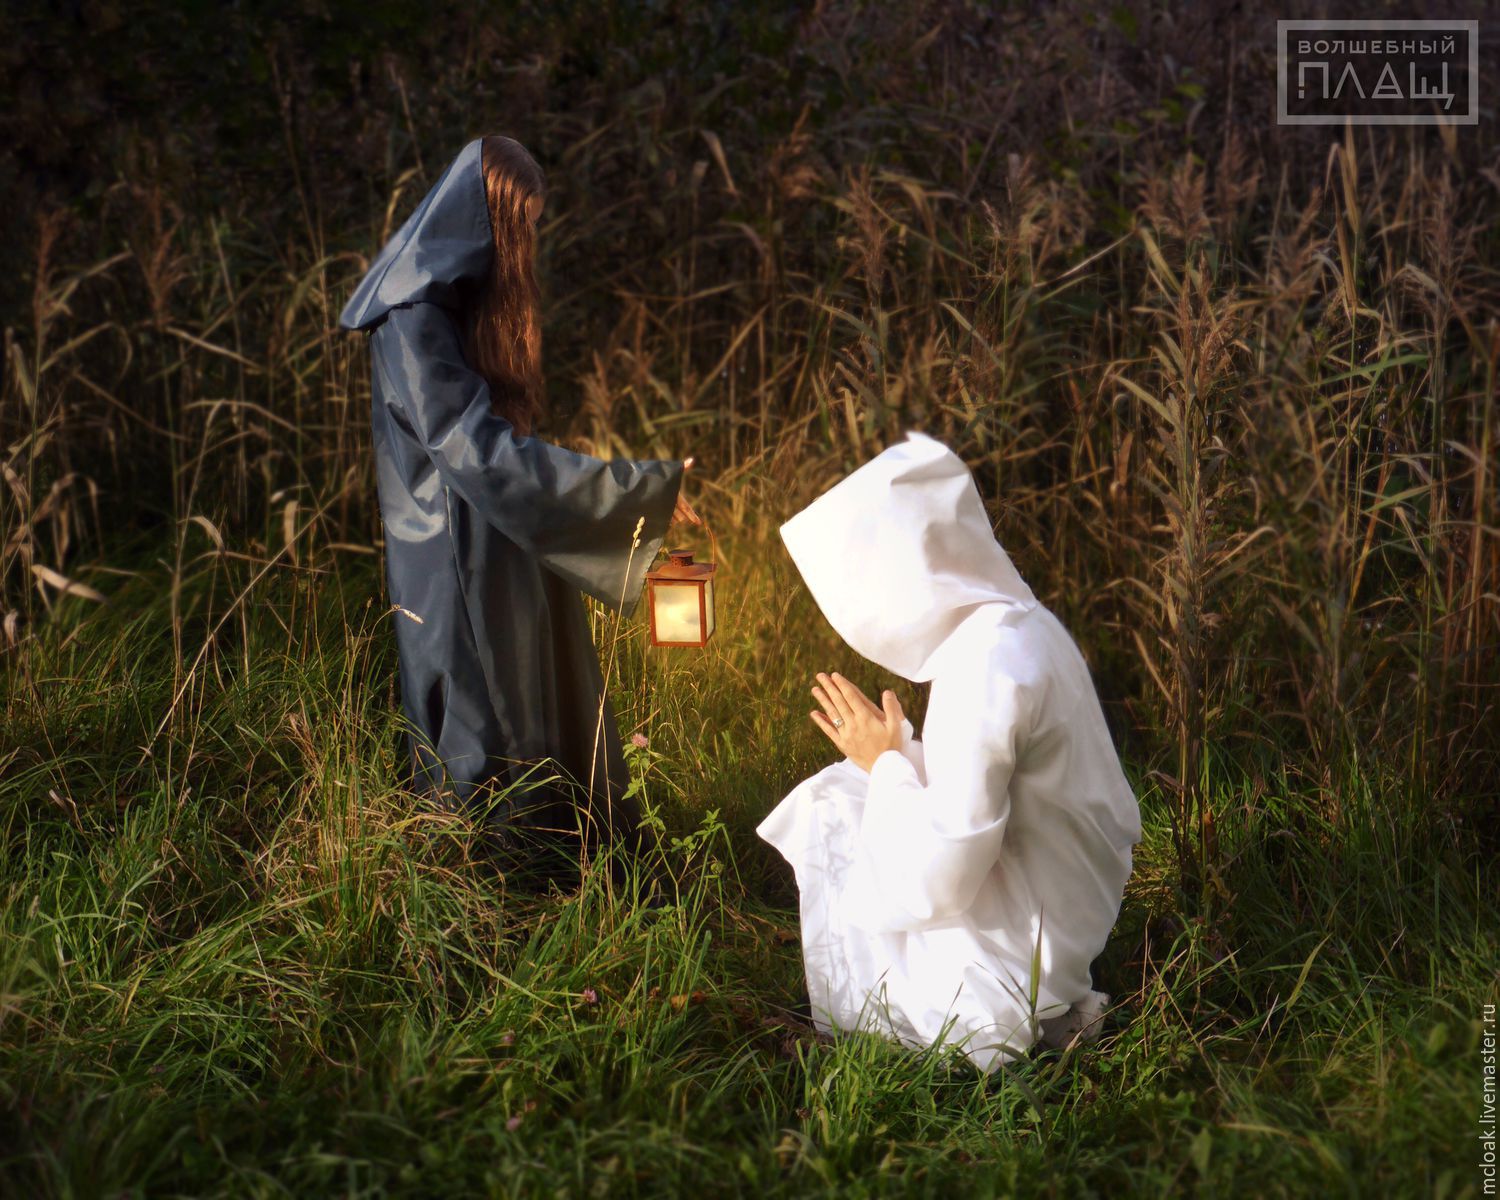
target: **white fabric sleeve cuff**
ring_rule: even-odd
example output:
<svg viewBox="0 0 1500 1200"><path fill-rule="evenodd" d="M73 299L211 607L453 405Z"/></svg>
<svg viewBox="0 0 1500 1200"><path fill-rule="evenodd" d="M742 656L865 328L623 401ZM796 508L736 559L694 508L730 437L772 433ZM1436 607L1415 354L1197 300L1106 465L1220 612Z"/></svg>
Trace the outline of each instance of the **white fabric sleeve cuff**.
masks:
<svg viewBox="0 0 1500 1200"><path fill-rule="evenodd" d="M881 753L871 766L869 773L872 793L877 789L881 790L906 784L921 786L914 765L908 757L899 750L886 750Z"/></svg>

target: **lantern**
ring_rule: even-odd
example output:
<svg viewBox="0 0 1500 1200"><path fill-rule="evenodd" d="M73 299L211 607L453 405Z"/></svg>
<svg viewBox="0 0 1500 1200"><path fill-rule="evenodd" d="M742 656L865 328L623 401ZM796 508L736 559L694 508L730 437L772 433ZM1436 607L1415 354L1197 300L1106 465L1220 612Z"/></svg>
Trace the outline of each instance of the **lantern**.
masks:
<svg viewBox="0 0 1500 1200"><path fill-rule="evenodd" d="M668 551L668 561L646 573L651 626L651 642L652 646L703 647L714 633L716 625L713 580L717 567L715 563L694 563L690 551L677 549Z"/></svg>

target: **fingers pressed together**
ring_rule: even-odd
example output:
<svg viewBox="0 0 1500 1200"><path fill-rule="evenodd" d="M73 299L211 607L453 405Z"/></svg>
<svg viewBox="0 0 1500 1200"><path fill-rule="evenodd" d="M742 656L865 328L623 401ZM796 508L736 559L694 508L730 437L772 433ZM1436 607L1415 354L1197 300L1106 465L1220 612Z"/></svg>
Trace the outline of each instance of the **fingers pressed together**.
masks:
<svg viewBox="0 0 1500 1200"><path fill-rule="evenodd" d="M820 730L852 759L866 768L882 749L899 749L901 742L902 709L894 692L887 690L882 694L882 705L878 707L851 681L837 673L819 672L811 691L823 710L810 713L810 717Z"/></svg>

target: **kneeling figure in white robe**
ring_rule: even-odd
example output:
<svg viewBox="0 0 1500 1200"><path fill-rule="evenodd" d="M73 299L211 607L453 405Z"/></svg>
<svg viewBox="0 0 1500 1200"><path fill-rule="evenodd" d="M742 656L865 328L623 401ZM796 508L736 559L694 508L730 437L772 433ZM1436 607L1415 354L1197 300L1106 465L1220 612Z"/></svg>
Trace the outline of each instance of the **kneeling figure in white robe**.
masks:
<svg viewBox="0 0 1500 1200"><path fill-rule="evenodd" d="M812 1014L819 1029L873 1030L915 1046L954 1042L985 1071L1025 1053L1043 1033L1096 1014L1104 997L1093 990L1090 968L1114 925L1141 832L1138 803L1120 767L1086 663L1068 632L1034 597L995 538L972 477L961 460L940 443L915 432L854 472L781 527L782 538L825 617L855 652L907 680L932 682L921 741L889 692L879 710L842 676L822 676L814 693L825 710L813 717L837 745L886 745L864 768L849 756L800 783L759 826L758 832L793 865L799 887L803 953Z"/></svg>

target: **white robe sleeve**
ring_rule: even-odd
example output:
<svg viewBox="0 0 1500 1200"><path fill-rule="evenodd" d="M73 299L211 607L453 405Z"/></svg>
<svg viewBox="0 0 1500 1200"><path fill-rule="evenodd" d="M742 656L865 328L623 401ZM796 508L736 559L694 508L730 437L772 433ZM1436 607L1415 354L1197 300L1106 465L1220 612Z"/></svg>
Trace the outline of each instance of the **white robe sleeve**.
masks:
<svg viewBox="0 0 1500 1200"><path fill-rule="evenodd" d="M866 802L842 904L846 920L871 932L917 931L958 916L970 906L998 857L1010 814L1009 781L1032 721L1031 705L1024 689L1008 676L992 674L982 680L976 695L953 696L928 718L918 766L910 753L886 751L871 766Z"/></svg>

